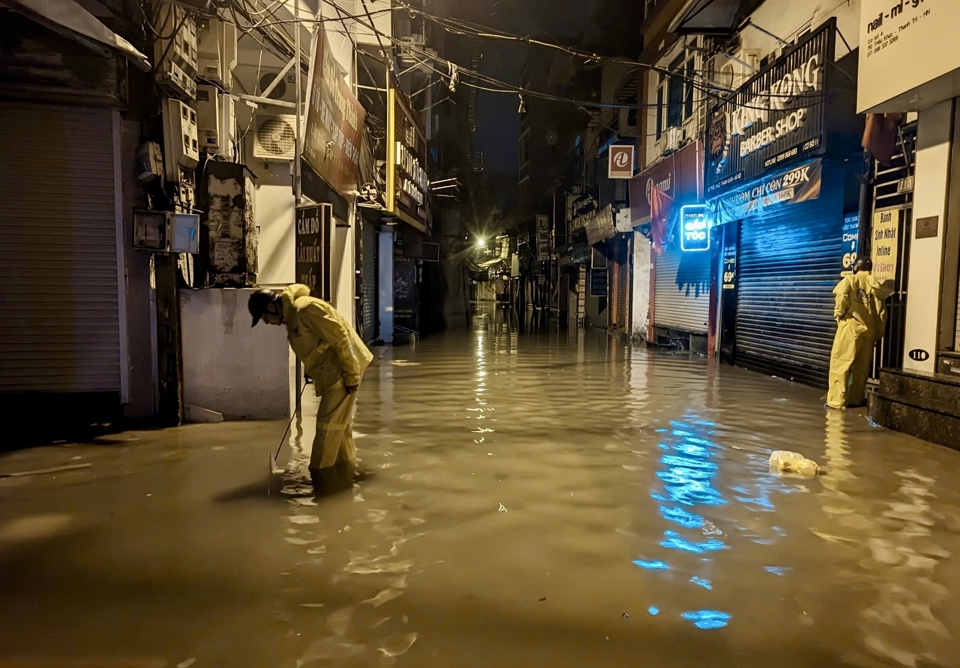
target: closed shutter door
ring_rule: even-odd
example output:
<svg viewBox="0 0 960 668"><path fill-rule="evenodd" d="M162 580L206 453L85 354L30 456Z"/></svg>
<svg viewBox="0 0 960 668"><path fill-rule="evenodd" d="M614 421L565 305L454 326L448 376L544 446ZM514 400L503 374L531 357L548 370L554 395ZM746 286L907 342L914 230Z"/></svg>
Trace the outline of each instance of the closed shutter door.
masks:
<svg viewBox="0 0 960 668"><path fill-rule="evenodd" d="M628 326L629 314L630 292L631 283L630 278L630 272L629 249L628 243L625 239L622 243L620 251L620 263L618 269L618 309L617 324L619 332L626 332Z"/></svg>
<svg viewBox="0 0 960 668"><path fill-rule="evenodd" d="M738 300L736 342L736 362L754 370L795 380L818 387L826 387L831 349L836 327L833 317L834 301L833 289L839 280L842 264L843 189L843 175L829 170L824 162L823 191L817 200L788 206L773 215L744 220L741 231L738 273Z"/></svg>
<svg viewBox="0 0 960 668"><path fill-rule="evenodd" d="M693 333L705 334L709 327L710 280L711 276L710 268L711 252L684 252L677 248L669 248L655 258L654 319L655 326Z"/></svg>
<svg viewBox="0 0 960 668"><path fill-rule="evenodd" d="M8 103L0 104L0 272L0 391L7 393L42 392L120 392L119 307L112 110Z"/></svg>
<svg viewBox="0 0 960 668"><path fill-rule="evenodd" d="M378 295L377 280L377 231L375 225L364 220L362 230L362 256L361 260L362 288L362 313L363 337L366 342L374 341L378 335L377 318L378 308L377 299Z"/></svg>

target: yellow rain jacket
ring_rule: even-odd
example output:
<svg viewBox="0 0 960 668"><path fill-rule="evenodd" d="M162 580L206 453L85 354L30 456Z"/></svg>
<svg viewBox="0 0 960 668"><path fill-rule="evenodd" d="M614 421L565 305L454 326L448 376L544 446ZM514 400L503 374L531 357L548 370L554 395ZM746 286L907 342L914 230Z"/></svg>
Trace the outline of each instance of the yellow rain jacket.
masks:
<svg viewBox="0 0 960 668"><path fill-rule="evenodd" d="M847 318L851 318L863 326L874 342L879 341L883 335L886 319L886 299L893 295L892 282L880 283L871 273L862 271L844 277L834 289L835 299L834 317L838 322Z"/></svg>
<svg viewBox="0 0 960 668"><path fill-rule="evenodd" d="M865 392L873 356L874 346L883 337L886 320L886 309L885 300L893 294L892 282L881 283L868 272L861 271L844 277L834 289L835 299L834 317L837 321L838 327L831 354L827 405L836 408L843 408L849 405L861 405L865 400Z"/></svg>
<svg viewBox="0 0 960 668"><path fill-rule="evenodd" d="M330 304L320 299L310 296L310 290L306 285L294 284L284 290L281 296L284 320L291 348L304 365L309 376L314 379L318 391L331 389L342 379L344 386L358 386L364 371L373 360L373 355L347 320Z"/></svg>

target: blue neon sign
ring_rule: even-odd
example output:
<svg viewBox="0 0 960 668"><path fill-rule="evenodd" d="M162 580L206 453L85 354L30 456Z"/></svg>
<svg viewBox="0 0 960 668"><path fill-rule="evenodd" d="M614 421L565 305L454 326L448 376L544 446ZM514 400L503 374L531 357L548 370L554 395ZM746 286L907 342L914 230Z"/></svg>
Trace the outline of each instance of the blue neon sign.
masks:
<svg viewBox="0 0 960 668"><path fill-rule="evenodd" d="M699 204L697 205L684 205L680 210L681 250L685 252L698 252L710 250L711 245L709 213L706 205Z"/></svg>

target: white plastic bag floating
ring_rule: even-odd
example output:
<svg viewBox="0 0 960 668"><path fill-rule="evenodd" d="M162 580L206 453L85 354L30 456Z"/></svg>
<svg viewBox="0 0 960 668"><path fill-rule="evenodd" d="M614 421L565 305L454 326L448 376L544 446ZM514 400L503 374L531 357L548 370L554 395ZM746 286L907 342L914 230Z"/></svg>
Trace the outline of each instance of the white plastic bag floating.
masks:
<svg viewBox="0 0 960 668"><path fill-rule="evenodd" d="M786 451L775 451L770 455L769 462L770 470L782 474L791 474L803 477L816 477L820 472L819 465L815 462L804 457L798 453Z"/></svg>

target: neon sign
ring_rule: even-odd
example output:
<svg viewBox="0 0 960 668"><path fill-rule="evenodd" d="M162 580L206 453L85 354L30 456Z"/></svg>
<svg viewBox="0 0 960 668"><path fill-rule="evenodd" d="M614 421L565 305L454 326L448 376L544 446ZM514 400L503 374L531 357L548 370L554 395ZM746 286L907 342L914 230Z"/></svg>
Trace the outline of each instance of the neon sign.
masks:
<svg viewBox="0 0 960 668"><path fill-rule="evenodd" d="M700 252L709 250L711 245L709 217L706 205L687 205L680 208L681 250L685 252Z"/></svg>

